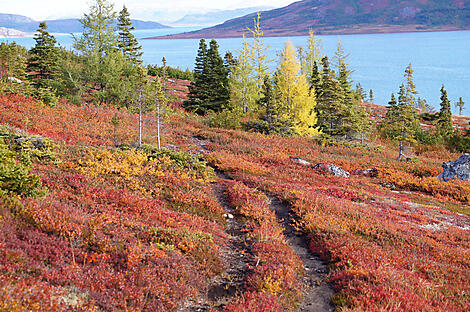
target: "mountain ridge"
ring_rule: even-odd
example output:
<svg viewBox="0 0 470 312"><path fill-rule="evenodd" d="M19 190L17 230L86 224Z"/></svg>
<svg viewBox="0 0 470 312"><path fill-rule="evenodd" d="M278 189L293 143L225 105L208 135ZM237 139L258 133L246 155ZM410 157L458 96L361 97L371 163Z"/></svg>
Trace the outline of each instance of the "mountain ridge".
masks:
<svg viewBox="0 0 470 312"><path fill-rule="evenodd" d="M16 30L25 33L35 33L41 21L36 21L26 16L12 14L0 13L0 27ZM83 28L82 24L81 24L78 19L71 18L69 19L45 20L48 26L48 31L52 33L68 33L81 32ZM132 20L133 23L136 30L164 28L172 28L157 22L150 21Z"/></svg>
<svg viewBox="0 0 470 312"><path fill-rule="evenodd" d="M254 12L269 10L275 7L259 6L257 7L253 7L237 9L229 10L220 10L204 13L198 13L188 14L176 21L172 23L172 25L191 26L204 26L211 25L211 26L222 23L228 20L250 14Z"/></svg>
<svg viewBox="0 0 470 312"><path fill-rule="evenodd" d="M303 0L291 4L285 7L261 12L261 22L265 37L305 35L312 29L318 34L346 34L396 32L432 31L470 29L470 1L452 0L444 3L439 0L407 0L403 1L381 0ZM218 38L241 37L246 31L247 27L252 27L256 12L242 17L229 20L219 25L192 32L167 36L145 38L148 39L163 39Z"/></svg>

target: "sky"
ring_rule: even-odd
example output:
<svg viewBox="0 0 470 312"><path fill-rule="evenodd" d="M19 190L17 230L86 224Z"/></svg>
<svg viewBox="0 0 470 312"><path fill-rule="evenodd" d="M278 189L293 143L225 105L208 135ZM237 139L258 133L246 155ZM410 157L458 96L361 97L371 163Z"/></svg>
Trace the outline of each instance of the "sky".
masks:
<svg viewBox="0 0 470 312"><path fill-rule="evenodd" d="M129 10L132 18L146 20L161 22L170 22L178 19L189 13L199 13L214 10L222 10L260 6L281 7L296 1L292 0L108 0L114 3L117 11L125 4ZM65 18L73 18L80 17L88 11L91 0L0 0L0 13L16 14L23 15L38 20Z"/></svg>

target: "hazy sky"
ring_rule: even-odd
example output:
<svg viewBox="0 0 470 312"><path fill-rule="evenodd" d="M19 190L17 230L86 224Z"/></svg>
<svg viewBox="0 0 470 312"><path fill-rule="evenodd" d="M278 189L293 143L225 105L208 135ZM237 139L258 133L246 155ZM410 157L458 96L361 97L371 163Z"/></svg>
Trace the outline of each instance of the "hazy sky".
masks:
<svg viewBox="0 0 470 312"><path fill-rule="evenodd" d="M120 9L124 3L128 7L132 18L160 21L170 21L178 18L190 12L200 12L218 9L228 9L243 8L257 6L264 6L279 7L296 1L294 0L121 0L109 0L114 3L116 9ZM89 0L0 0L0 13L18 14L27 16L36 20L62 18L77 17L81 17L87 10L91 1Z"/></svg>

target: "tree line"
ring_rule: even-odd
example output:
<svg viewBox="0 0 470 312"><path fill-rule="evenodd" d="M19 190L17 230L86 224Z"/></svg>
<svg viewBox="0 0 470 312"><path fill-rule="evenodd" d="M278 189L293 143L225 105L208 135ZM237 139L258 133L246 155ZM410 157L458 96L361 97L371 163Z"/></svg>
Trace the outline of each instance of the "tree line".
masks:
<svg viewBox="0 0 470 312"><path fill-rule="evenodd" d="M407 159L405 147L416 143L432 145L451 143L449 147L462 151L468 151L470 147L469 134L463 135L453 127L451 107L444 85L441 90L441 110L435 114L425 100L418 97L413 78L413 69L411 63L404 71L404 83L399 87L398 96L392 95L385 118L377 122L370 118L370 113L363 104L367 99L366 93L359 82L353 87L351 76L353 72L348 63L348 57L339 41L335 54L332 58L323 54L320 40L311 32L305 47L294 48L290 41L286 42L284 49L278 54L276 70L270 70L272 61L267 56L268 45L264 45L259 15L254 20L254 27L248 29L252 36L251 41L244 37L240 49L235 52L235 56L230 52L226 53L224 59L219 55L217 42L212 40L208 49L205 39L201 39L195 63L194 78L191 84L189 98L184 104L185 108L202 115L215 113L216 118L230 120L230 122L220 120L214 124L237 126L237 120L241 119L250 120L241 124L245 129L270 134L320 136L343 140L357 139L363 143L374 129L384 138L397 142L399 149L398 159ZM424 129L420 124L427 118L434 126L431 130ZM465 102L460 98L456 105L462 113ZM369 90L369 101L373 102L373 91Z"/></svg>

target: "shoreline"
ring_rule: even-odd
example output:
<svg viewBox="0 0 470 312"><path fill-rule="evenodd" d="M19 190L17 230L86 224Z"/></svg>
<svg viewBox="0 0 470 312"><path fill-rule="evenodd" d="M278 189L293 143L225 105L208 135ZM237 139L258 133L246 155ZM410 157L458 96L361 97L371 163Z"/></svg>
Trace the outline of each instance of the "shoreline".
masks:
<svg viewBox="0 0 470 312"><path fill-rule="evenodd" d="M404 26L394 25L389 26L383 25L374 25L372 26L359 26L348 28L331 29L331 27L326 27L315 29L314 27L315 35L323 36L336 35L355 35L386 34L434 32L466 31L470 30L470 26L464 27L459 27L451 25L433 28L421 28L424 26L416 25L408 25ZM141 38L143 40L193 39L210 38L217 39L240 38L249 35L247 31L242 31L238 30L229 32L225 32L221 30L211 30L213 27L191 32L186 32L178 34L160 36L156 36ZM274 29L264 29L264 38L273 37L289 37L308 36L309 31L301 31L293 30L281 31Z"/></svg>

